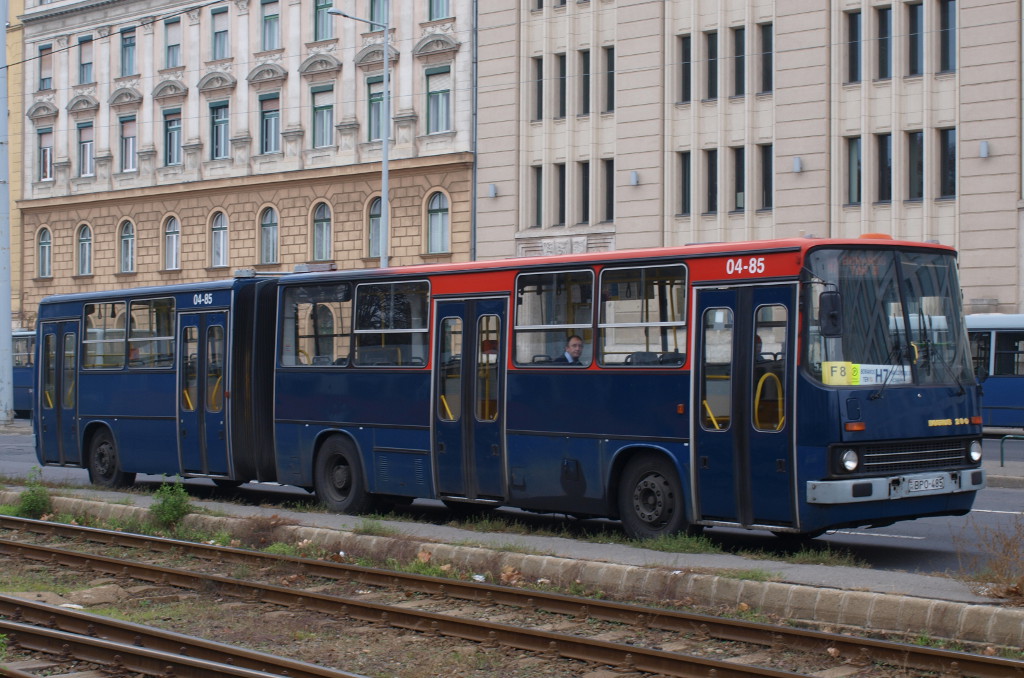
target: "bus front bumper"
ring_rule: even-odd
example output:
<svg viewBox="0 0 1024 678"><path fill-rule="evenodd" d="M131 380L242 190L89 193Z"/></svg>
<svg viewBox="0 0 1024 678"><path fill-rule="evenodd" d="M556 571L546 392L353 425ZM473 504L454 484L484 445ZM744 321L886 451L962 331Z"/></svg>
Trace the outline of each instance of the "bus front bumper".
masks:
<svg viewBox="0 0 1024 678"><path fill-rule="evenodd" d="M915 497L977 491L986 487L985 471L979 468L960 471L942 471L876 478L861 478L845 480L811 481L806 482L807 502L811 504L843 504Z"/></svg>

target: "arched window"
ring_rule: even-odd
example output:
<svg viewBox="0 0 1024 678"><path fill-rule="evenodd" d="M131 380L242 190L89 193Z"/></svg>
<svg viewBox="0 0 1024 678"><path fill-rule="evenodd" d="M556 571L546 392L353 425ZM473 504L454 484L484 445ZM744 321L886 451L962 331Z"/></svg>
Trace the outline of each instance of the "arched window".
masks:
<svg viewBox="0 0 1024 678"><path fill-rule="evenodd" d="M313 247L313 259L317 261L322 261L332 259L331 234L331 212L326 203L319 203L314 211L313 234L314 249Z"/></svg>
<svg viewBox="0 0 1024 678"><path fill-rule="evenodd" d="M211 267L224 267L228 266L228 221L226 215L222 212L216 212L213 218L211 226Z"/></svg>
<svg viewBox="0 0 1024 678"><path fill-rule="evenodd" d="M120 272L125 273L134 272L135 268L135 233L134 226L129 220L122 223L120 231Z"/></svg>
<svg viewBox="0 0 1024 678"><path fill-rule="evenodd" d="M84 224L79 227L77 242L78 253L77 262L77 275L92 275L92 235L91 228Z"/></svg>
<svg viewBox="0 0 1024 678"><path fill-rule="evenodd" d="M277 263L278 257L278 221L276 211L272 208L268 208L263 211L260 221L261 226L260 241L260 264Z"/></svg>
<svg viewBox="0 0 1024 678"><path fill-rule="evenodd" d="M51 266L52 258L52 240L50 230L44 227L40 231L37 238L37 276L41 278L47 278L52 276L52 270Z"/></svg>
<svg viewBox="0 0 1024 678"><path fill-rule="evenodd" d="M449 203L446 195L440 192L436 192L430 198L428 204L428 253L443 253L449 251Z"/></svg>
<svg viewBox="0 0 1024 678"><path fill-rule="evenodd" d="M165 270L175 270L180 269L180 225L177 217L169 217L165 224L164 240L165 258Z"/></svg>
<svg viewBox="0 0 1024 678"><path fill-rule="evenodd" d="M368 245L368 257L380 257L381 253L380 231L381 225L381 216L382 202L380 198L375 198L371 204L369 214Z"/></svg>

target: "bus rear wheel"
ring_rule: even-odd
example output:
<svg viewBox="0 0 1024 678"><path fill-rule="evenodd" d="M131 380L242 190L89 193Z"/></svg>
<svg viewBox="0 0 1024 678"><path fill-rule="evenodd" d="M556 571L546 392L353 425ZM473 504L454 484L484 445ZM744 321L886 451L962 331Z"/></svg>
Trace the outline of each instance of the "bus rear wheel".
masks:
<svg viewBox="0 0 1024 678"><path fill-rule="evenodd" d="M333 436L325 441L317 456L314 468L314 484L317 497L329 510L349 514L366 513L375 507L375 497L367 492L357 451L351 442L339 436Z"/></svg>
<svg viewBox="0 0 1024 678"><path fill-rule="evenodd" d="M623 474L618 496L619 516L626 534L632 539L650 539L690 531L690 526L687 520L682 487L675 469L665 457L645 453L628 462Z"/></svg>
<svg viewBox="0 0 1024 678"><path fill-rule="evenodd" d="M136 474L122 471L115 443L111 434L107 429L96 432L91 441L88 463L89 480L92 484L103 487L116 488L128 487L135 482Z"/></svg>

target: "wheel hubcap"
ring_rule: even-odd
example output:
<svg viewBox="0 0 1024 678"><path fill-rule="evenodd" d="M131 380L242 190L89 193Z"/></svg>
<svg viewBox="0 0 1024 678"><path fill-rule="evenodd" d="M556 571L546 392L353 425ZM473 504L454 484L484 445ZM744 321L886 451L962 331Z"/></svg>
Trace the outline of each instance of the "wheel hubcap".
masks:
<svg viewBox="0 0 1024 678"><path fill-rule="evenodd" d="M636 515L646 523L653 523L662 522L666 516L666 500L664 479L659 474L649 474L641 479L637 484L633 493L633 504Z"/></svg>
<svg viewBox="0 0 1024 678"><path fill-rule="evenodd" d="M347 465L339 463L335 465L332 470L331 477L332 483L335 488L341 492L347 491L350 483L350 470Z"/></svg>

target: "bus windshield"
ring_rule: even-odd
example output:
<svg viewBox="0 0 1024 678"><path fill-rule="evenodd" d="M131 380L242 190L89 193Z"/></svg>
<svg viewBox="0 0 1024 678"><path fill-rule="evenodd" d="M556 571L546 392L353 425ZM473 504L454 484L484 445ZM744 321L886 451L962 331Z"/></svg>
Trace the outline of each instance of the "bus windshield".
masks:
<svg viewBox="0 0 1024 678"><path fill-rule="evenodd" d="M967 338L964 326L955 257L951 253L872 249L839 249L825 248L809 253L805 275L805 308L808 312L804 330L804 363L812 375L826 384L878 388L898 384L962 386L973 382ZM822 332L822 292L838 292L840 327Z"/></svg>

